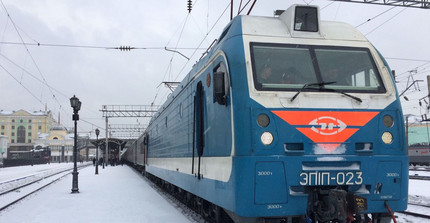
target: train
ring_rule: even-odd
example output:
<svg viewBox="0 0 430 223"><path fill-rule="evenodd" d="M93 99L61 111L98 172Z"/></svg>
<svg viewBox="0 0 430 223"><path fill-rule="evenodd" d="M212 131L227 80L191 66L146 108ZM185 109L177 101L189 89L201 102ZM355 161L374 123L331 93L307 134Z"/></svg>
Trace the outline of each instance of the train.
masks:
<svg viewBox="0 0 430 223"><path fill-rule="evenodd" d="M173 192L186 203L198 210L214 222L275 222L390 222L394 212L406 210L408 193L408 158L405 140L404 121L399 98L391 70L380 52L356 29L346 23L320 20L319 6L305 5L293 5L279 15L273 17L238 15L229 22L215 43L195 65L152 118L145 132L124 153L123 157L156 182Z"/></svg>
<svg viewBox="0 0 430 223"><path fill-rule="evenodd" d="M50 163L51 157L51 150L49 146L47 145L41 144L37 144L32 147L34 148L29 151L9 151L8 158L3 160L4 162L4 166L19 166L26 165L41 164L45 164Z"/></svg>
<svg viewBox="0 0 430 223"><path fill-rule="evenodd" d="M412 166L418 166L416 165L426 166L430 166L430 147L427 143L427 145L419 144L409 145L408 148L409 164Z"/></svg>

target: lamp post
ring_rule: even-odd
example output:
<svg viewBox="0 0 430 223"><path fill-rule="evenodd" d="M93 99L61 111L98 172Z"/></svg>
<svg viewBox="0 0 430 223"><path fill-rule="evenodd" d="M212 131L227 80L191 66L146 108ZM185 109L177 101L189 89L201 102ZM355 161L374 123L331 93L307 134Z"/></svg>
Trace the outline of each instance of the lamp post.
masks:
<svg viewBox="0 0 430 223"><path fill-rule="evenodd" d="M34 147L31 151L31 156L30 154L31 158L30 156L31 162L31 166L33 166L33 162L34 152Z"/></svg>
<svg viewBox="0 0 430 223"><path fill-rule="evenodd" d="M78 111L80 110L81 105L81 101L74 95L70 100L71 106L73 109L73 114L72 118L74 122L74 145L73 152L74 166L72 174L73 175L72 184L72 193L79 193L78 183L78 179L77 164L77 122L79 119Z"/></svg>
<svg viewBox="0 0 430 223"><path fill-rule="evenodd" d="M98 138L100 131L97 127L95 131L97 140L96 156L96 161L95 174L98 174L98 149L99 145Z"/></svg>

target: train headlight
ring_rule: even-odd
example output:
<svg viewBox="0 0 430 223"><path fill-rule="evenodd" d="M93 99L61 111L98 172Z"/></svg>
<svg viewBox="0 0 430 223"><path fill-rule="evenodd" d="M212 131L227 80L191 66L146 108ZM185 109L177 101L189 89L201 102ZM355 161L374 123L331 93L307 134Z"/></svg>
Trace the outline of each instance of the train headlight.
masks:
<svg viewBox="0 0 430 223"><path fill-rule="evenodd" d="M272 144L273 140L274 139L272 134L269 132L264 132L261 136L261 141L264 145L268 145Z"/></svg>
<svg viewBox="0 0 430 223"><path fill-rule="evenodd" d="M394 121L393 117L389 115L385 115L383 118L383 122L384 126L388 127L388 128L393 126L394 122Z"/></svg>
<svg viewBox="0 0 430 223"><path fill-rule="evenodd" d="M389 132L384 132L381 137L382 141L386 144L391 144L393 141L393 137L391 133Z"/></svg>
<svg viewBox="0 0 430 223"><path fill-rule="evenodd" d="M270 120L268 116L267 115L262 113L263 114L259 114L257 118L257 123L260 127L264 127L263 128L268 126L270 124Z"/></svg>

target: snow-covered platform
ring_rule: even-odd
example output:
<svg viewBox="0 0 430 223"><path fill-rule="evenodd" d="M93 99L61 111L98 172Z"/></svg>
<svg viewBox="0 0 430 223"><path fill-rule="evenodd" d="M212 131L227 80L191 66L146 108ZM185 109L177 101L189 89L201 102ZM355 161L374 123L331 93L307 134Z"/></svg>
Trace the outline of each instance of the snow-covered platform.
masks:
<svg viewBox="0 0 430 223"><path fill-rule="evenodd" d="M91 165L78 171L79 193L71 193L72 183L72 175L70 174L58 181L14 205L0 212L0 222L16 223L29 222L57 223L78 222L192 222L157 192L145 178L128 166L110 166L103 168L99 167L99 174L95 176L95 167ZM27 174L29 172L35 173L41 169L52 168L56 168L63 164L51 164L49 165L36 165L32 167L22 167L0 168L0 182ZM73 167L73 163L69 163L68 166Z"/></svg>

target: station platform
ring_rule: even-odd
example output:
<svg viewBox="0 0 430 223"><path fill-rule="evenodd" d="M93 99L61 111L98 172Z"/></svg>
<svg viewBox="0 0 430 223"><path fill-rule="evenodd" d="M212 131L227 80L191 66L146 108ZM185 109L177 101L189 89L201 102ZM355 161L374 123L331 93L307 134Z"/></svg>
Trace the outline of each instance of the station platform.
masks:
<svg viewBox="0 0 430 223"><path fill-rule="evenodd" d="M69 174L49 186L6 209L0 212L0 222L16 223L29 222L53 223L84 222L155 222L196 222L182 213L152 187L152 183L147 181L143 176L127 165L109 166L103 168L99 165L99 174L95 176L95 168L92 164L79 170L78 183L79 193L71 193L72 183L72 174ZM11 177L13 174L5 168L0 168L0 175ZM53 168L57 164L45 164L44 168ZM14 167L17 170L15 175L19 175L20 168ZM69 163L70 166L73 167L73 163Z"/></svg>

